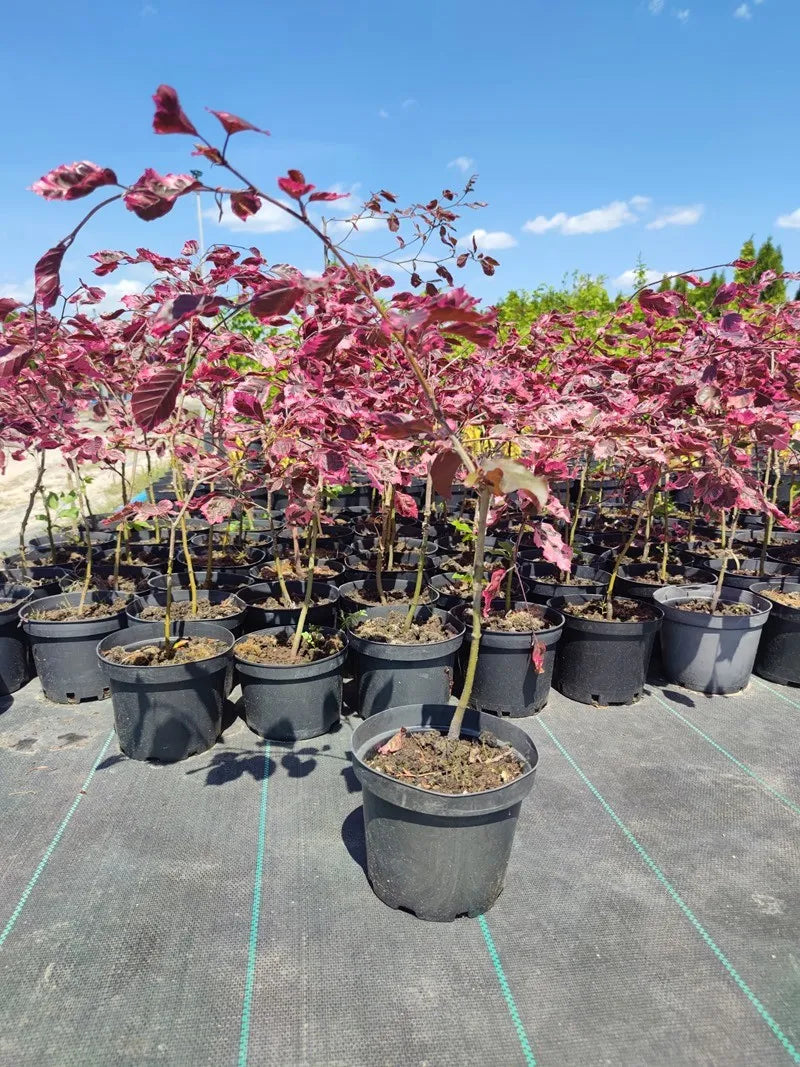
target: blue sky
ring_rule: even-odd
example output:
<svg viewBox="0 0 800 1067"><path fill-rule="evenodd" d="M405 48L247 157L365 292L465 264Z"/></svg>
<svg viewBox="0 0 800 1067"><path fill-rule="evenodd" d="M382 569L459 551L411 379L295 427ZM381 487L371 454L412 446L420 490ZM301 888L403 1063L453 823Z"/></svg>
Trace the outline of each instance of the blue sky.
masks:
<svg viewBox="0 0 800 1067"><path fill-rule="evenodd" d="M405 0L401 5L313 0L301 5L250 0L131 0L127 4L39 0L32 28L30 10L13 4L4 16L4 64L4 149L0 174L3 202L0 295L30 295L33 262L76 223L88 202L46 204L26 189L36 178L59 163L88 158L133 181L146 166L177 173L202 164L206 179L216 183L207 164L190 157L192 138L153 135L151 93L161 81L176 86L188 116L214 140L218 127L203 106L229 110L273 131L271 138L237 134L232 157L268 190L288 167L300 168L317 187L367 191L388 186L403 200L428 199L473 171L479 175L477 192L490 206L462 220L464 235L477 228L501 267L493 280L465 271L467 286L489 301L514 288L530 288L576 269L608 276L612 289L622 287L639 254L654 272L685 270L735 257L743 238L772 236L783 245L786 267L800 269L800 195L796 109L785 102L795 99L800 6L797 0L534 0ZM173 255L197 230L195 202L187 197L163 220L145 224L117 205L100 214L69 252L64 276L91 278L87 254L96 249L149 247ZM205 218L205 240L259 245L269 260L317 270L321 256L301 232L275 230L274 218L256 219L234 231ZM145 275L129 268L105 280L112 296L137 289ZM374 252L390 246L382 234L368 233L353 248Z"/></svg>

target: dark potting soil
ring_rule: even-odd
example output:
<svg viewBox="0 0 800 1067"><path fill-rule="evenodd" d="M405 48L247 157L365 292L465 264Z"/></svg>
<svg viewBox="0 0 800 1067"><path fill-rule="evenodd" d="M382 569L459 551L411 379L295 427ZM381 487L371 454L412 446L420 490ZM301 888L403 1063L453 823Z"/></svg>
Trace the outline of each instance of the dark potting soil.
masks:
<svg viewBox="0 0 800 1067"><path fill-rule="evenodd" d="M759 595L763 596L784 606L800 610L800 592L785 592L778 589L760 591Z"/></svg>
<svg viewBox="0 0 800 1067"><path fill-rule="evenodd" d="M777 556L779 555L782 560L789 563L796 563L800 564L800 543L788 544L790 545L772 546L768 549L770 553Z"/></svg>
<svg viewBox="0 0 800 1067"><path fill-rule="evenodd" d="M102 654L105 659L114 663L133 666L168 666L182 664L211 658L225 650L225 641L203 637L191 637L175 641L170 652L161 644L146 645L135 649L122 647L113 648Z"/></svg>
<svg viewBox="0 0 800 1067"><path fill-rule="evenodd" d="M313 631L304 632L296 658L292 656L291 649L293 635L252 635L237 643L235 650L237 657L248 662L284 665L311 663L333 655L342 649L342 639L337 635L326 635Z"/></svg>
<svg viewBox="0 0 800 1067"><path fill-rule="evenodd" d="M272 609L280 608L285 609L291 608L298 609L302 607L303 603L303 599L291 599L291 603L287 605L281 597L269 597L253 603L253 607L259 608ZM330 603L329 598L312 595L311 600L311 605L320 605Z"/></svg>
<svg viewBox="0 0 800 1067"><path fill-rule="evenodd" d="M373 573L377 570L377 556L367 560L358 562L347 566L354 571L361 571ZM392 564L391 571L416 572L417 568L417 564L405 564L395 560ZM388 556L384 558L384 570L389 570Z"/></svg>
<svg viewBox="0 0 800 1067"><path fill-rule="evenodd" d="M406 612L389 612L387 615L364 620L353 627L353 632L360 638L377 642L402 645L415 644L429 644L447 640L452 636L445 627L442 619L438 616L434 615L424 622L413 622L409 625L406 620Z"/></svg>
<svg viewBox="0 0 800 1067"><path fill-rule="evenodd" d="M383 745L375 749L364 761L367 765L402 782L435 792L455 794L476 793L499 787L521 776L527 766L511 747L503 744L491 734L485 731L476 739L460 739L451 741L438 731L407 731L403 728Z"/></svg>
<svg viewBox="0 0 800 1067"><path fill-rule="evenodd" d="M485 628L492 631L513 632L534 632L548 628L548 623L533 610L511 610L507 612L492 612L485 621Z"/></svg>
<svg viewBox="0 0 800 1067"><path fill-rule="evenodd" d="M606 612L605 601L595 600L583 604L573 603L565 603L560 609L566 614L589 621L618 623L623 622L636 622L652 620L658 616L656 610L646 604L622 597L612 597L613 618L608 619Z"/></svg>
<svg viewBox="0 0 800 1067"><path fill-rule="evenodd" d="M247 565L250 560L249 552L224 549L212 551L212 569L216 570L231 566L238 567ZM207 553L196 556L192 556L191 561L194 568L198 570L207 569L208 563Z"/></svg>
<svg viewBox="0 0 800 1067"><path fill-rule="evenodd" d="M568 586L573 587L589 587L599 584L594 579L569 575L568 577L560 576L549 576L533 575L532 580L537 583Z"/></svg>
<svg viewBox="0 0 800 1067"><path fill-rule="evenodd" d="M364 590L355 590L347 595L355 602L369 606L376 606L382 603L390 604L410 604L413 595L405 590L391 589L385 589L383 602L376 593L368 595ZM423 588L420 596L419 603L430 603L430 598Z"/></svg>
<svg viewBox="0 0 800 1067"><path fill-rule="evenodd" d="M238 613L240 609L232 597L228 597L220 603L212 604L208 599L198 599L195 612L191 611L191 600L172 601L170 613L173 619L194 619L209 620L227 618ZM139 614L140 619L150 621L159 621L164 619L167 608L163 605L148 605Z"/></svg>
<svg viewBox="0 0 800 1067"><path fill-rule="evenodd" d="M63 547L59 547L53 554L48 548L41 558L46 559L48 565L62 566L69 568L86 562L86 550L79 547L71 548Z"/></svg>
<svg viewBox="0 0 800 1067"><path fill-rule="evenodd" d="M135 593L143 582L132 578L118 576L115 580L112 574L107 576L92 576L89 588L94 591L115 591L129 593ZM84 583L80 578L75 581L61 586L64 592L80 592Z"/></svg>
<svg viewBox="0 0 800 1067"><path fill-rule="evenodd" d="M635 576L631 575L626 575L624 580L636 583L648 584L671 585L684 585L697 584L697 582L683 575L668 574L663 580L657 569L654 569Z"/></svg>
<svg viewBox="0 0 800 1067"><path fill-rule="evenodd" d="M156 550L152 550L137 548L131 551L130 555L124 555L121 561L126 565L148 567L160 567L165 564L165 559L163 555Z"/></svg>
<svg viewBox="0 0 800 1067"><path fill-rule="evenodd" d="M719 601L712 615L719 616L744 616L753 614L757 611L749 604L734 602ZM687 601L675 603L670 605L682 611L709 614L711 601L706 598L696 598Z"/></svg>
<svg viewBox="0 0 800 1067"><path fill-rule="evenodd" d="M284 560L280 561L280 573L285 580L298 581L304 581L307 573L307 567L303 569L302 573L298 574L293 560ZM334 569L324 565L315 564L314 571L314 580L323 580L338 577L338 573ZM279 574L274 565L265 565L259 570L260 577L265 581L275 581Z"/></svg>
<svg viewBox="0 0 800 1067"><path fill-rule="evenodd" d="M30 612L29 618L34 621L75 622L109 617L125 610L129 601L125 598L118 598L109 603L92 602L88 603L81 609L76 605L66 605L62 607Z"/></svg>

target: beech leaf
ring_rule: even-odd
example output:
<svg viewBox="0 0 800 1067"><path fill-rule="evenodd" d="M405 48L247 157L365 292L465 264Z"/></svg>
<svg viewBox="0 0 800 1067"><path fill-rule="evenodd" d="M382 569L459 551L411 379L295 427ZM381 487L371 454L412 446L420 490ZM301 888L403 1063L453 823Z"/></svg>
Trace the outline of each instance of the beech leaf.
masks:
<svg viewBox="0 0 800 1067"><path fill-rule="evenodd" d="M174 410L183 379L182 373L178 368L166 367L157 371L134 389L131 399L131 405L135 421L144 430L149 431L170 417Z"/></svg>

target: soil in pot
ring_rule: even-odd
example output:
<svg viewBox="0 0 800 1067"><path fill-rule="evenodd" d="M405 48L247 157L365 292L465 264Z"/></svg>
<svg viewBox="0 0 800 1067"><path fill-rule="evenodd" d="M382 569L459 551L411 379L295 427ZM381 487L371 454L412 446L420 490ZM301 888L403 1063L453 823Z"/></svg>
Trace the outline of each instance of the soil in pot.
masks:
<svg viewBox="0 0 800 1067"><path fill-rule="evenodd" d="M103 653L103 658L112 663L133 666L153 667L178 665L211 658L222 653L227 646L224 641L201 637L191 637L177 640L168 653L163 643L133 648L119 647L109 649Z"/></svg>
<svg viewBox="0 0 800 1067"><path fill-rule="evenodd" d="M684 585L697 584L697 579L678 574L672 573L667 574L666 580L662 578L660 571L656 568L640 573L634 574L626 573L625 577L627 581L639 584L644 584L651 585L655 584L662 585Z"/></svg>
<svg viewBox="0 0 800 1067"><path fill-rule="evenodd" d="M519 633L543 630L551 626L545 620L533 611L516 609L505 612L501 611L492 611L484 622L486 629L494 631Z"/></svg>
<svg viewBox="0 0 800 1067"><path fill-rule="evenodd" d="M389 604L410 604L413 596L413 589L410 593L407 589L384 589L384 601L380 600L376 586L371 586L360 590L356 589L348 593L348 599L368 607L376 606L382 603ZM431 603L426 589L422 589L418 603L423 604Z"/></svg>
<svg viewBox="0 0 800 1067"><path fill-rule="evenodd" d="M573 587L578 589L590 587L598 585L597 581L586 577L582 577L574 575L561 576L555 575L543 575L537 574L532 578L537 582L550 585L554 585Z"/></svg>
<svg viewBox="0 0 800 1067"><path fill-rule="evenodd" d="M250 605L254 608L266 609L270 610L279 609L298 609L302 608L303 602L303 598L290 598L291 603L287 604L282 597L268 597L257 601L250 602ZM324 596L312 594L310 604L316 606L332 603L330 599Z"/></svg>
<svg viewBox="0 0 800 1067"><path fill-rule="evenodd" d="M559 609L566 615L594 622L608 622L612 623L635 622L641 622L657 619L661 613L646 604L634 600L620 597L612 597L613 618L609 619L606 613L606 609L602 600L594 600L587 603L578 603L566 601Z"/></svg>
<svg viewBox="0 0 800 1067"><path fill-rule="evenodd" d="M406 612L390 612L386 615L369 618L361 622L356 622L351 631L358 637L370 641L395 645L428 644L447 640L451 635L445 627L444 620L436 614L423 621L412 621L409 625Z"/></svg>
<svg viewBox="0 0 800 1067"><path fill-rule="evenodd" d="M235 647L236 656L251 663L285 665L308 664L334 655L344 647L342 639L337 633L327 634L317 631L311 630L305 632L296 656L292 655L291 648L293 636L287 633L279 634L255 634L242 639Z"/></svg>
<svg viewBox="0 0 800 1067"><path fill-rule="evenodd" d="M719 601L713 613L710 609L711 601L704 598L696 598L690 600L673 603L672 606L678 610L686 612L700 613L717 616L745 616L757 613L756 609L746 603L723 601Z"/></svg>
<svg viewBox="0 0 800 1067"><path fill-rule="evenodd" d="M212 552L212 569L221 570L231 567L245 567L252 561L248 550L237 550L233 548L220 548ZM192 557L192 565L197 572L208 568L208 555L204 553Z"/></svg>
<svg viewBox="0 0 800 1067"><path fill-rule="evenodd" d="M112 601L102 601L88 602L81 608L76 605L66 605L62 607L42 610L33 610L27 615L31 621L58 622L76 622L111 617L126 609L128 602L127 598L118 598Z"/></svg>
<svg viewBox="0 0 800 1067"><path fill-rule="evenodd" d="M366 765L393 778L435 792L454 794L472 794L500 787L521 776L528 767L510 745L504 744L486 730L477 739L463 738L453 741L436 730L412 731L402 728L398 732L364 759Z"/></svg>
<svg viewBox="0 0 800 1067"><path fill-rule="evenodd" d="M302 573L298 574L293 560L279 560L280 573L284 580L299 581L305 581L307 574L307 570L304 566ZM316 563L314 567L314 580L325 581L340 577L343 567L335 568L325 563ZM275 581L278 577L278 572L274 564L266 564L258 569L258 578L262 581Z"/></svg>
<svg viewBox="0 0 800 1067"><path fill-rule="evenodd" d="M93 575L90 581L89 588L96 591L108 591L124 593L135 593L146 584L141 577L137 578L119 575L115 578L111 575ZM84 586L84 579L77 578L73 581L62 584L62 592L80 592Z"/></svg>
<svg viewBox="0 0 800 1067"><path fill-rule="evenodd" d="M777 589L760 588L757 594L782 605L795 609L800 611L800 592L788 592Z"/></svg>
<svg viewBox="0 0 800 1067"><path fill-rule="evenodd" d="M209 600L200 597L196 603L196 611L192 612L191 600L172 600L170 612L171 618L177 620L221 620L240 613L243 609L235 597L230 597L219 603L213 603ZM144 621L157 621L165 619L166 606L156 604L146 606L138 613L138 617Z"/></svg>
<svg viewBox="0 0 800 1067"><path fill-rule="evenodd" d="M13 600L9 599L0 599L0 613L15 610L28 600L28 594Z"/></svg>

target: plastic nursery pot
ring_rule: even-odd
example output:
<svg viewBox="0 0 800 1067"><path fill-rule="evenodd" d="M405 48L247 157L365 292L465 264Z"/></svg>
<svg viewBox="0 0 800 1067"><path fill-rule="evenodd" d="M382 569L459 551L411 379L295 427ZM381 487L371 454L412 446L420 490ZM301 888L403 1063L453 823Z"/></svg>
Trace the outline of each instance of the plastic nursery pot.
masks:
<svg viewBox="0 0 800 1067"><path fill-rule="evenodd" d="M223 590L230 593L235 593L242 588L253 585L255 581L251 575L234 572L213 570L211 574L211 588L215 590ZM166 591L168 584L167 574L158 574L149 578L147 583L149 588L154 591ZM189 590L189 583L188 572L183 570L177 573L173 572L171 582L172 588ZM205 589L206 571L194 575L198 590Z"/></svg>
<svg viewBox="0 0 800 1067"><path fill-rule="evenodd" d="M420 551L422 543L421 539L416 537L398 537L393 555L395 559L412 554L416 554ZM376 535L357 537L354 542L355 549L363 556L371 556L377 552L380 540ZM426 557L434 556L439 550L439 544L434 540L428 540L426 547ZM384 562L388 563L388 551L384 556Z"/></svg>
<svg viewBox="0 0 800 1067"><path fill-rule="evenodd" d="M103 657L110 649L120 647L135 649L150 645L163 645L163 628L160 623L140 624L126 631L106 636L96 647L96 658L110 685L116 731L121 751L131 759L175 762L210 748L220 736L226 674L231 661L234 638L228 629L219 625L180 621L173 626L172 633L177 638L197 636L220 640L225 643L224 649L209 658L188 663L165 666L137 666L110 662Z"/></svg>
<svg viewBox="0 0 800 1067"><path fill-rule="evenodd" d="M345 566L343 562L334 558L323 558L315 561L315 579L333 584L337 584L344 574ZM251 569L250 574L252 580L251 584L276 581L274 561L268 557L263 563ZM291 563L293 567L293 561L284 556L281 561Z"/></svg>
<svg viewBox="0 0 800 1067"><path fill-rule="evenodd" d="M667 566L667 582L656 582L636 580L640 576L654 571L660 572L660 562L633 564L620 567L615 586L615 593L620 596L652 600L655 591L671 584L670 577L678 576L683 577L694 583L713 582L716 576L709 569L673 564Z"/></svg>
<svg viewBox="0 0 800 1067"><path fill-rule="evenodd" d="M772 608L763 629L754 665L755 674L780 685L800 685L800 608L793 607L771 600ZM750 592L768 599L767 591L779 591L787 593L800 593L800 577L793 580L773 580L760 583L751 587Z"/></svg>
<svg viewBox="0 0 800 1067"><path fill-rule="evenodd" d="M723 587L746 589L752 589L754 585L781 578L794 579L800 578L800 568L778 563L766 561L763 567L763 574L759 573L762 569L759 559L742 560L739 569L732 569L732 561L729 562L723 580ZM708 565L711 575L707 580L713 582L717 579L723 562L719 560L712 560Z"/></svg>
<svg viewBox="0 0 800 1067"><path fill-rule="evenodd" d="M771 602L745 589L722 588L720 601L732 603L743 602L757 610L751 615L714 616L705 613L680 610L677 605L683 601L695 599L710 599L714 593L714 584L686 587L667 587L655 593L653 598L665 611L661 640L663 665L667 680L691 690L711 694L737 693L747 685L754 663L762 631L772 607Z"/></svg>
<svg viewBox="0 0 800 1067"><path fill-rule="evenodd" d="M464 595L458 593L454 578L458 572L453 572L432 575L429 580L429 587L438 594L437 606L442 609L450 611L461 606L471 598L471 592Z"/></svg>
<svg viewBox="0 0 800 1067"><path fill-rule="evenodd" d="M138 566L120 563L118 570L118 578L136 583L136 592L146 590L149 577L157 573L154 568L147 566ZM92 563L92 583L94 587L103 590L109 589L116 592L111 584L114 574L114 568L113 563ZM61 587L66 591L70 591L68 587L72 586L73 590L79 587L85 578L86 568L83 564L76 568L74 577L62 580ZM124 592L129 594L130 590L119 590L120 593Z"/></svg>
<svg viewBox="0 0 800 1067"><path fill-rule="evenodd" d="M327 636L338 632L343 645L339 652L310 663L284 664L257 663L245 659L234 646L235 665L242 689L242 700L245 720L253 731L268 739L288 742L307 739L326 733L340 718L342 702L342 675L347 652L346 634L324 626L319 630ZM295 627L265 628L256 634L292 637Z"/></svg>
<svg viewBox="0 0 800 1067"><path fill-rule="evenodd" d="M284 583L290 598L298 606L288 607L260 607L259 603L273 597L282 603L282 593L278 582L267 582L257 583L241 590L241 597L247 605L246 630L250 632L267 628L297 625L300 616L302 603L305 593L305 583L289 581ZM312 602L307 613L306 625L335 626L336 614L339 591L337 587L329 583L312 582ZM322 601L316 604L313 600Z"/></svg>
<svg viewBox="0 0 800 1067"><path fill-rule="evenodd" d="M57 550L65 548L86 554L85 533L80 538L61 536L53 537L53 545ZM94 548L100 548L113 545L114 535L107 531L90 531L89 537ZM38 536L30 539L28 544L41 554L48 554L51 550L51 544L48 536Z"/></svg>
<svg viewBox="0 0 800 1067"><path fill-rule="evenodd" d="M61 580L70 578L72 572L68 569L63 567L34 565L36 566L28 566L27 571L19 567L10 568L3 572L3 580L13 584L30 585L33 600L39 599L57 594L61 589Z"/></svg>
<svg viewBox="0 0 800 1067"><path fill-rule="evenodd" d="M33 592L31 587L23 584L2 582L0 586L0 604L0 696L6 696L18 691L30 680L29 650L25 634L19 625L19 611L22 606L33 601Z"/></svg>
<svg viewBox="0 0 800 1067"><path fill-rule="evenodd" d="M469 705L479 710L516 717L533 715L545 707L550 691L557 645L564 625L564 616L554 608L528 604L523 601L515 601L512 606L515 611L531 611L547 624L545 629L512 632L482 627L477 666ZM466 631L460 653L463 673L466 669L472 635L471 605L464 605L455 611L455 616L465 623ZM538 674L532 661L533 639L544 645L543 671ZM505 612L505 599L492 600L491 612Z"/></svg>
<svg viewBox="0 0 800 1067"><path fill-rule="evenodd" d="M339 584L340 610L345 616L375 606L381 606L377 586L374 578ZM405 603L401 600L392 602L396 609L408 608L416 586L416 578L394 578L381 581L385 593L399 592L406 598ZM423 580L421 595L426 598L423 602L432 606L438 603L438 593ZM372 603L365 603L357 598L357 594L363 594L370 599Z"/></svg>
<svg viewBox="0 0 800 1067"><path fill-rule="evenodd" d="M345 569L343 576L344 581L349 582L368 579L374 575L378 557L370 555L366 560L357 554L351 554L344 559ZM416 572L419 558L418 553L395 553L393 569L388 569L388 557L384 561L384 568L381 572L383 579L398 578L408 578ZM426 569L433 564L433 557L426 557Z"/></svg>
<svg viewBox="0 0 800 1067"><path fill-rule="evenodd" d="M569 614L569 605L603 600L601 596L572 593L551 599L550 605L563 613L565 621L561 638L556 651L554 684L558 691L577 702L594 705L629 705L639 700L643 692L648 668L656 635L661 626L663 613L660 606L648 601L638 601L653 617L640 621L596 621Z"/></svg>
<svg viewBox="0 0 800 1067"><path fill-rule="evenodd" d="M244 576L248 576L252 568L264 562L267 553L260 549L248 549L245 553L241 563L226 563L218 570L230 573L235 573ZM199 582L202 583L206 570L206 562L204 552L192 555L192 565ZM178 552L178 559L185 569L186 558L183 552Z"/></svg>
<svg viewBox="0 0 800 1067"><path fill-rule="evenodd" d="M450 636L444 641L425 644L391 644L360 637L353 630L361 619L355 620L347 627L352 663L357 685L359 714L365 718L392 707L405 704L415 697L425 703L445 704L451 695L455 656L463 640L465 629L464 624L445 611L422 604L416 612L413 620L423 622L433 614L440 617ZM382 617L392 612L404 612L403 606L393 607L388 605L365 609L364 618Z"/></svg>
<svg viewBox="0 0 800 1067"><path fill-rule="evenodd" d="M356 728L351 740L354 771L362 786L368 876L374 893L391 908L403 908L428 921L451 921L465 915L473 918L489 910L502 891L521 805L533 786L538 757L534 744L523 730L508 720L468 710L464 718L461 737L476 737L485 730L511 745L528 767L520 777L496 789L470 794L440 794L398 780L368 766L364 761L401 728L447 730L454 710L449 704L417 704L395 707L372 716Z"/></svg>
<svg viewBox="0 0 800 1067"><path fill-rule="evenodd" d="M212 619L186 619L199 627L222 626L238 637L242 634L248 605L233 593L225 590L197 590L198 601L204 600L214 604L220 604L230 599L234 601L232 614ZM130 622L136 625L149 625L160 620L141 619L141 614L144 609L151 606L165 607L167 594L165 591L152 591L131 601L126 612ZM189 590L175 589L171 592L173 603L188 602L192 596Z"/></svg>
<svg viewBox="0 0 800 1067"><path fill-rule="evenodd" d="M96 644L106 636L127 627L128 622L125 605L112 615L75 621L56 621L31 619L31 613L66 607L78 608L82 595L80 591L44 598L27 604L20 610L20 617L31 645L34 663L46 698L57 703L76 703L85 699L105 699L109 693L107 680L101 669L96 656ZM85 603L111 603L122 598L116 593L90 591L86 594Z"/></svg>
<svg viewBox="0 0 800 1067"><path fill-rule="evenodd" d="M575 593L590 595L602 593L610 582L610 573L593 567L577 566L572 568L571 576L588 581L586 585L579 586L562 584L559 579L560 571L555 565L550 564L534 563L521 566L523 576L528 582L530 598L540 603L548 603L553 597ZM540 580L545 578L556 578L556 582Z"/></svg>

